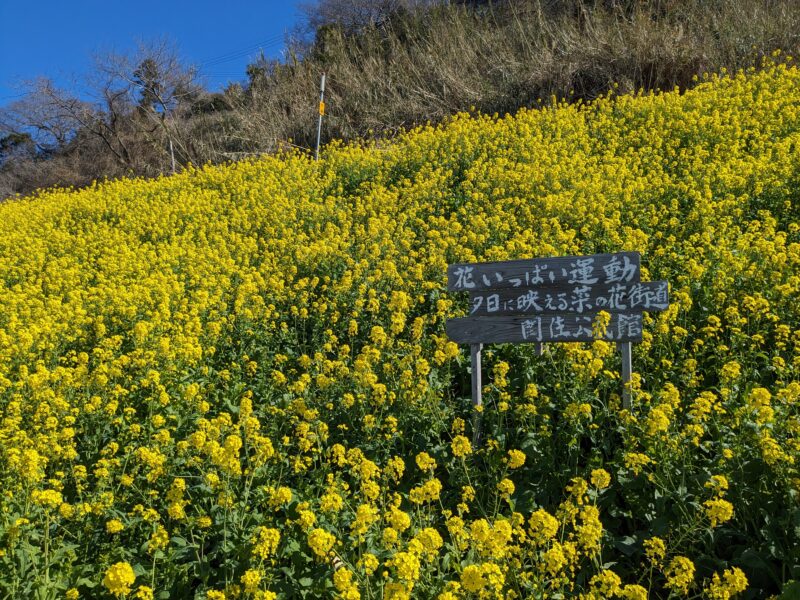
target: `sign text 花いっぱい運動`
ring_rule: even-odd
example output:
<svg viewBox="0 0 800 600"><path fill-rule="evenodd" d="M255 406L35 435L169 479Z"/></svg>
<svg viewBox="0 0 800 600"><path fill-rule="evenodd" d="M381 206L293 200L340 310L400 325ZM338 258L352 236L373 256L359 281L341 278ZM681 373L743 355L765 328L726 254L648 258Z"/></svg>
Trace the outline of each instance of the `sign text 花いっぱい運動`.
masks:
<svg viewBox="0 0 800 600"><path fill-rule="evenodd" d="M571 257L554 257L548 258L466 264L455 264L448 266L448 291L468 291L473 292L511 288L535 288L550 285L564 286L627 283L640 282L640 255L635 252L619 252L621 253Z"/></svg>

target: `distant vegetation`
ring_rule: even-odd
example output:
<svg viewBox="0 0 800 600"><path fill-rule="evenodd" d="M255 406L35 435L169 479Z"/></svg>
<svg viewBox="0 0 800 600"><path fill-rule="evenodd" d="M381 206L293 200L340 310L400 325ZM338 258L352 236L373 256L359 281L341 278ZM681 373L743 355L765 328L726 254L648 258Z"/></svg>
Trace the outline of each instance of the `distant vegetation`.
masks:
<svg viewBox="0 0 800 600"><path fill-rule="evenodd" d="M380 2L321 0L307 8L311 41L290 43L284 62L260 59L249 66L242 83L232 83L221 93L208 93L194 69L181 63L174 51L164 44L149 46L133 57L103 56L88 84L94 102L56 88L48 79L31 83L27 96L0 112L0 198L52 185L83 186L98 178L127 175L156 176L191 164L218 163L293 146L310 149L315 139L317 91L322 70L328 73L327 113L323 141L339 138L383 137L422 122L437 122L459 111L513 112L522 107L552 103L553 96L575 101L595 98L611 90L621 92L692 87L695 75L747 67L778 48L793 54L800 46L800 13L795 0L725 2L721 0L661 0L657 2L557 0L446 3L429 0L384 0Z"/></svg>

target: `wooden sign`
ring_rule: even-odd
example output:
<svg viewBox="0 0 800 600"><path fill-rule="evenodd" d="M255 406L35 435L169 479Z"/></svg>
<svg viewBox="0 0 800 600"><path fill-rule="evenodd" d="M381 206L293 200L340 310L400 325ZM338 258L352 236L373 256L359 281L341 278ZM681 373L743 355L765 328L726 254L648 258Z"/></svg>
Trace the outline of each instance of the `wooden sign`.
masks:
<svg viewBox="0 0 800 600"><path fill-rule="evenodd" d="M584 256L543 258L497 262L452 264L448 266L448 290L470 292L469 317L448 320L446 326L448 336L455 342L471 344L473 403L481 405L481 385L480 368L482 343L535 343L540 354L542 342L589 342L603 340L616 342L622 355L622 381L629 382L632 374L631 343L642 340L642 311L664 311L670 306L667 281L640 282L640 255L636 251ZM600 311L610 312L611 321L605 330L595 337L593 325ZM626 388L623 394L624 406L629 407L629 393Z"/></svg>

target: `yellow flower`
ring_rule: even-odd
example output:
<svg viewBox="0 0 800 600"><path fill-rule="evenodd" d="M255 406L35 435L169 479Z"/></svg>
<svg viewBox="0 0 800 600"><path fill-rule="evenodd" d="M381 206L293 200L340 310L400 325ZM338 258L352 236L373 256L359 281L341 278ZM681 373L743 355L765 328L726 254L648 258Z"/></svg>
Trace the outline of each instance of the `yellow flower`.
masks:
<svg viewBox="0 0 800 600"><path fill-rule="evenodd" d="M291 502L292 498L292 491L288 487L282 486L273 490L270 495L270 505L276 509Z"/></svg>
<svg viewBox="0 0 800 600"><path fill-rule="evenodd" d="M514 493L515 489L515 485L510 479L505 478L497 484L497 489L500 494L502 498L508 499Z"/></svg>
<svg viewBox="0 0 800 600"><path fill-rule="evenodd" d="M365 553L362 557L358 562L357 566L364 570L364 571L367 576L371 576L377 569L379 565L379 562L375 555L370 553Z"/></svg>
<svg viewBox="0 0 800 600"><path fill-rule="evenodd" d="M543 545L555 537L559 529L559 524L558 520L543 509L539 509L533 513L529 519L530 532L531 538L537 545Z"/></svg>
<svg viewBox="0 0 800 600"><path fill-rule="evenodd" d="M34 490L31 496L34 503L35 503L49 509L57 508L62 502L62 496L60 492L52 489L48 489L42 491Z"/></svg>
<svg viewBox="0 0 800 600"><path fill-rule="evenodd" d="M457 458L463 457L472 453L472 446L468 438L462 435L456 435L451 444L453 456Z"/></svg>
<svg viewBox="0 0 800 600"><path fill-rule="evenodd" d="M410 600L410 591L406 584L394 582L385 584L384 589L384 600Z"/></svg>
<svg viewBox="0 0 800 600"><path fill-rule="evenodd" d="M748 585L748 581L744 573L738 568L734 568L725 570L722 575L722 579L717 573L713 574L711 583L705 591L707 596L713 600L728 600L738 594L745 591Z"/></svg>
<svg viewBox="0 0 800 600"><path fill-rule="evenodd" d="M148 543L148 552L153 554L157 551L162 550L169 544L169 535L165 528L159 524L154 532L151 536Z"/></svg>
<svg viewBox="0 0 800 600"><path fill-rule="evenodd" d="M436 529L428 527L418 532L414 537L412 541L420 550L416 553L423 555L432 560L437 554L443 543L443 539ZM412 544L410 543L409 548L412 552Z"/></svg>
<svg viewBox="0 0 800 600"><path fill-rule="evenodd" d="M740 376L741 370L741 366L738 362L734 361L730 361L724 365L721 371L721 378L724 383L729 383L735 380Z"/></svg>
<svg viewBox="0 0 800 600"><path fill-rule="evenodd" d="M130 593L132 584L135 582L136 577L130 564L126 562L118 562L107 569L103 580L103 584L110 593L116 596L121 596Z"/></svg>
<svg viewBox="0 0 800 600"><path fill-rule="evenodd" d="M44 469L47 463L47 458L38 453L35 449L25 449L21 454L17 464L17 471L23 481L30 483L38 482L44 478Z"/></svg>
<svg viewBox="0 0 800 600"><path fill-rule="evenodd" d="M714 475L703 485L707 488L715 492L718 496L722 497L727 491L729 487L729 483L726 477L722 475Z"/></svg>
<svg viewBox="0 0 800 600"><path fill-rule="evenodd" d="M393 457L388 460L385 469L385 471L396 483L400 481L405 470L405 463L401 457Z"/></svg>
<svg viewBox="0 0 800 600"><path fill-rule="evenodd" d="M253 554L263 560L275 554L280 541L280 533L277 529L264 527L263 526L258 528L253 539Z"/></svg>
<svg viewBox="0 0 800 600"><path fill-rule="evenodd" d="M610 484L611 478L610 474L604 469L596 469L592 471L590 480L593 486L599 489L607 488Z"/></svg>
<svg viewBox="0 0 800 600"><path fill-rule="evenodd" d="M391 527L385 527L382 532L382 541L385 547L390 548L394 546L397 542L399 537L398 531Z"/></svg>
<svg viewBox="0 0 800 600"><path fill-rule="evenodd" d="M629 452L625 454L624 459L625 466L632 471L634 475L638 475L644 466L651 463L652 461L646 454Z"/></svg>
<svg viewBox="0 0 800 600"><path fill-rule="evenodd" d="M522 467L524 464L526 459L526 455L519 450L513 449L508 451L507 465L511 469L516 469Z"/></svg>
<svg viewBox="0 0 800 600"><path fill-rule="evenodd" d="M543 558L545 568L548 574L554 577L558 575L567 564L567 558L565 555L563 547L559 542L553 542L551 548L544 553Z"/></svg>
<svg viewBox="0 0 800 600"><path fill-rule="evenodd" d="M241 582L244 587L245 593L252 594L256 593L262 580L263 574L261 571L254 569L248 569L241 577Z"/></svg>
<svg viewBox="0 0 800 600"><path fill-rule="evenodd" d="M606 311L600 310L595 317L592 323L592 337L598 340L602 340L606 338L606 333L611 320L611 315Z"/></svg>
<svg viewBox="0 0 800 600"><path fill-rule="evenodd" d="M666 547L663 539L654 536L648 539L644 540L643 545L645 550L645 554L652 563L658 565L664 559L666 552Z"/></svg>
<svg viewBox="0 0 800 600"><path fill-rule="evenodd" d="M524 398L530 400L537 398L539 394L537 384L530 383L526 385L524 393Z"/></svg>
<svg viewBox="0 0 800 600"><path fill-rule="evenodd" d="M731 519L733 515L733 505L729 502L721 498L704 501L705 512L706 516L710 519L712 528Z"/></svg>
<svg viewBox="0 0 800 600"><path fill-rule="evenodd" d="M106 531L111 534L118 533L124 529L124 525L120 521L116 519L112 519L106 523Z"/></svg>
<svg viewBox="0 0 800 600"><path fill-rule="evenodd" d="M154 600L154 594L153 589L148 586L142 585L137 588L135 596L136 600Z"/></svg>
<svg viewBox="0 0 800 600"><path fill-rule="evenodd" d="M423 471L433 471L436 467L436 461L432 458L425 452L421 452L416 455L415 461L419 469Z"/></svg>
<svg viewBox="0 0 800 600"><path fill-rule="evenodd" d="M59 507L59 514L65 519L69 519L73 517L75 513L75 508L73 505L66 503L62 503Z"/></svg>
<svg viewBox="0 0 800 600"><path fill-rule="evenodd" d="M339 591L341 598L345 600L360 600L360 595L357 585L352 581L353 573L347 568L343 567L336 570L333 576L334 587Z"/></svg>
<svg viewBox="0 0 800 600"><path fill-rule="evenodd" d="M434 478L419 486L412 488L409 493L409 498L412 503L419 504L435 501L439 499L442 486L441 482L438 479Z"/></svg>
<svg viewBox="0 0 800 600"><path fill-rule="evenodd" d="M463 570L460 578L461 584L467 592L476 593L482 591L486 584L483 574L483 571L479 565L468 565Z"/></svg>
<svg viewBox="0 0 800 600"><path fill-rule="evenodd" d="M334 491L329 491L321 496L320 501L320 510L326 513L335 513L339 511L343 504L343 500L341 496Z"/></svg>
<svg viewBox="0 0 800 600"><path fill-rule="evenodd" d="M392 506L386 516L386 519L390 526L399 531L402 532L409 528L411 524L411 518L409 514Z"/></svg>
<svg viewBox="0 0 800 600"><path fill-rule="evenodd" d="M407 583L413 583L419 578L420 564L419 560L413 553L407 552L398 552L387 564L395 567L398 578Z"/></svg>
<svg viewBox="0 0 800 600"><path fill-rule="evenodd" d="M667 579L667 587L672 590L679 593L686 594L690 586L693 584L694 578L695 567L691 560L683 556L676 556L669 564L665 572Z"/></svg>
<svg viewBox="0 0 800 600"><path fill-rule="evenodd" d="M576 525L575 529L578 545L585 551L588 556L600 551L600 543L603 533L603 528L599 518L599 511L595 505L584 505L578 514L579 525Z"/></svg>
<svg viewBox="0 0 800 600"><path fill-rule="evenodd" d="M487 585L493 589L498 596L502 588L505 581L505 577L499 566L493 563L483 563L481 567L484 576L486 580Z"/></svg>
<svg viewBox="0 0 800 600"><path fill-rule="evenodd" d="M620 597L624 600L648 600L648 594L645 588L636 584L630 584L624 586L620 592L618 592Z"/></svg>
<svg viewBox="0 0 800 600"><path fill-rule="evenodd" d="M620 590L621 580L617 574L610 570L605 569L590 579L590 586L599 594L601 598L609 598L619 593Z"/></svg>
<svg viewBox="0 0 800 600"><path fill-rule="evenodd" d="M655 407L650 412L645 421L645 430L648 436L653 436L659 433L666 432L669 428L670 424L670 420L665 411L660 407Z"/></svg>
<svg viewBox="0 0 800 600"><path fill-rule="evenodd" d="M314 528L308 535L308 543L314 554L321 558L326 558L333 547L336 538L334 536L323 529L319 528Z"/></svg>
<svg viewBox="0 0 800 600"><path fill-rule="evenodd" d="M379 518L379 513L376 507L370 504L362 504L357 507L355 518L351 524L351 530L354 536L363 537L369 529Z"/></svg>
<svg viewBox="0 0 800 600"><path fill-rule="evenodd" d="M197 526L202 529L206 529L212 526L212 521L210 517L204 515L197 518Z"/></svg>

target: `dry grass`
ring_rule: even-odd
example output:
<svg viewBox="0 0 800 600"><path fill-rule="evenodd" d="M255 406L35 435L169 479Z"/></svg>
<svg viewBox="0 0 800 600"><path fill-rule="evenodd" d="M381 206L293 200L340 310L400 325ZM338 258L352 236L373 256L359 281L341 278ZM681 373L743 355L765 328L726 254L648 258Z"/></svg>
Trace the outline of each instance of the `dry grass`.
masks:
<svg viewBox="0 0 800 600"><path fill-rule="evenodd" d="M552 96L588 100L603 94L616 85L619 92L692 86L692 77L705 71L733 70L758 63L760 57L778 48L794 53L800 45L800 5L794 0L724 2L691 0L619 4L530 0L477 11L456 6L444 7L423 15L402 18L366 31L356 39L331 29L304 61L279 70L265 90L257 90L237 105L243 136L251 150L266 150L286 138L309 147L314 140L315 102L320 71L328 71L326 139L383 135L425 121L438 121L458 111L474 108L487 113L513 112L520 107L547 103Z"/></svg>

